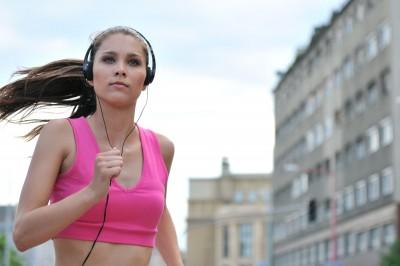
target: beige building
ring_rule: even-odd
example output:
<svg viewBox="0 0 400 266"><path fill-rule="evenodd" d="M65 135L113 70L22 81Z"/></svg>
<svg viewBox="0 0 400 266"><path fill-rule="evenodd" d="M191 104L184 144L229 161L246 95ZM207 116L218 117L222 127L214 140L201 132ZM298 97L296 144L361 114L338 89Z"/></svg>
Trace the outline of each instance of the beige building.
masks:
<svg viewBox="0 0 400 266"><path fill-rule="evenodd" d="M265 265L267 258L267 210L270 206L270 193L271 189L270 174L231 174L228 161L224 159L222 165L222 173L220 177L214 178L190 178L189 206L187 224L187 266L248 266Z"/></svg>

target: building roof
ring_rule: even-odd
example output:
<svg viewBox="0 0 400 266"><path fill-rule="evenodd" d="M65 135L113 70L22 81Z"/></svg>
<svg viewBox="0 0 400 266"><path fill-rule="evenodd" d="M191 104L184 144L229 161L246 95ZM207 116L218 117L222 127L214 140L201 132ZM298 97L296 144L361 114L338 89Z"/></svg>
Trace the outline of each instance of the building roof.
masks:
<svg viewBox="0 0 400 266"><path fill-rule="evenodd" d="M287 77L295 68L299 63L303 61L303 60L320 40L324 37L327 32L333 25L338 18L344 13L354 0L348 0L339 11L333 11L330 21L326 24L318 26L314 28L314 32L308 45L305 49L300 51L296 56L293 63L289 67L286 71L280 71L280 75L281 77L277 85L273 90L275 94L279 89Z"/></svg>

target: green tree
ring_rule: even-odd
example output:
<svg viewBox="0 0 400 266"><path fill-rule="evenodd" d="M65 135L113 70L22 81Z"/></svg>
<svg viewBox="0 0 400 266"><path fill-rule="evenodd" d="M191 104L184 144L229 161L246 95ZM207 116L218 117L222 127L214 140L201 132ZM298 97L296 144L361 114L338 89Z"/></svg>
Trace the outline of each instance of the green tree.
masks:
<svg viewBox="0 0 400 266"><path fill-rule="evenodd" d="M380 266L400 266L400 240L397 240L391 247L388 253L382 256Z"/></svg>
<svg viewBox="0 0 400 266"><path fill-rule="evenodd" d="M12 266L22 266L24 265L22 257L13 249L11 249L10 252L10 260L9 265ZM3 260L5 244L6 239L4 235L0 235L0 265L3 261Z"/></svg>

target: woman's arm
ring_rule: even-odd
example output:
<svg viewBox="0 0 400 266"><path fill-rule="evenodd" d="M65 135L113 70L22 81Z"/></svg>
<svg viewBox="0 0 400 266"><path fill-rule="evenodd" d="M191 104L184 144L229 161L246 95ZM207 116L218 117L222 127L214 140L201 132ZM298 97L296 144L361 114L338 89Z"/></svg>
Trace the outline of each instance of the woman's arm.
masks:
<svg viewBox="0 0 400 266"><path fill-rule="evenodd" d="M54 204L48 205L48 202L61 166L67 153L67 149L70 144L67 140L72 138L72 131L67 120L54 120L46 124L41 131L21 193L16 215L16 219L14 227L13 236L15 244L18 250L23 251L42 243L50 239L82 215L99 200L99 195L89 186Z"/></svg>
<svg viewBox="0 0 400 266"><path fill-rule="evenodd" d="M182 266L183 264L178 244L176 232L172 219L168 210L167 206L165 205L163 214L162 215L158 227L158 232L156 242L157 247L165 262L169 266ZM161 151L167 168L169 173L172 164L174 153L174 146L172 142L168 139L162 135L158 135L158 139L161 147Z"/></svg>
<svg viewBox="0 0 400 266"><path fill-rule="evenodd" d="M157 247L165 262L169 266L182 266L183 264L178 244L176 232L172 219L170 215L167 207L165 206L158 228L158 231L156 243Z"/></svg>

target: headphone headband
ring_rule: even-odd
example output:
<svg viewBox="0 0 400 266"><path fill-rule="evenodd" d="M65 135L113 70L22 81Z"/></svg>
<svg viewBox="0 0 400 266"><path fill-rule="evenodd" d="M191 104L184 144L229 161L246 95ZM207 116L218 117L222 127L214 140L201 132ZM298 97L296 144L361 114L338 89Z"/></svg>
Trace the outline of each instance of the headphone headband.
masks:
<svg viewBox="0 0 400 266"><path fill-rule="evenodd" d="M156 69L156 62L154 52L150 43L140 32L132 28L128 27L122 27L121 29L130 31L138 37L143 40L147 47L147 52L148 62L146 68L146 77L144 83L145 86L149 85L154 80ZM90 45L85 54L85 55L82 67L82 71L84 76L87 80L92 81L93 79L93 57L92 53L94 48L94 41L102 35L108 32L107 30L98 35L93 41ZM151 67L150 69L149 62L151 59Z"/></svg>

